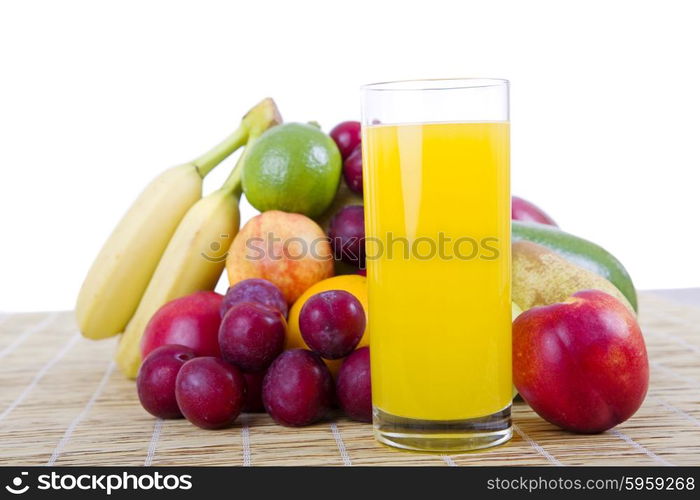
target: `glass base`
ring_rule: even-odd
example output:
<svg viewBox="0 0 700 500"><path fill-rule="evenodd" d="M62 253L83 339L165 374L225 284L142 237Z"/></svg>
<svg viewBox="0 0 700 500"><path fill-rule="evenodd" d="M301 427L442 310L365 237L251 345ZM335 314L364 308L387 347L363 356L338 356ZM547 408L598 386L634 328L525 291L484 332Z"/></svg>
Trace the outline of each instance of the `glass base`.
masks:
<svg viewBox="0 0 700 500"><path fill-rule="evenodd" d="M373 406L373 420L374 434L377 440L390 446L408 450L435 452L463 452L491 447L507 442L512 436L511 413L510 403L505 409L487 416L462 420L431 420L413 419L395 416Z"/></svg>

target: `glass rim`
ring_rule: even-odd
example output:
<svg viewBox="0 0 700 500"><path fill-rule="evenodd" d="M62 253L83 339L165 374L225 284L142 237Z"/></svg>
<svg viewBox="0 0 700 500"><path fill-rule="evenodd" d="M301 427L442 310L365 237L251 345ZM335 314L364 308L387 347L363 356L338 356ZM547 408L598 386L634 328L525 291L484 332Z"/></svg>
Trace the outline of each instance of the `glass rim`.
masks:
<svg viewBox="0 0 700 500"><path fill-rule="evenodd" d="M361 91L426 91L449 90L463 90L475 88L496 87L508 87L510 82L507 79L497 78L464 77L462 78L438 78L401 80L381 82L366 84L361 86Z"/></svg>

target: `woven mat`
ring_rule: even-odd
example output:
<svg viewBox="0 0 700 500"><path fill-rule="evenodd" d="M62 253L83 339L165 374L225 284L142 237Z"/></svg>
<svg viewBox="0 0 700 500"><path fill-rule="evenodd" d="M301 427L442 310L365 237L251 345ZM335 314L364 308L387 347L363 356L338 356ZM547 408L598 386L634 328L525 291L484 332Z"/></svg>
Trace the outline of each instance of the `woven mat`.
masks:
<svg viewBox="0 0 700 500"><path fill-rule="evenodd" d="M242 415L233 427L217 431L203 431L182 420L163 421L152 418L139 406L133 382L124 379L111 361L116 339L96 342L83 339L77 332L71 312L14 314L0 315L0 464L11 465L445 465L450 466L483 465L700 465L700 306L683 305L649 292L641 294L640 319L651 359L651 386L645 403L634 417L617 428L599 435L576 435L563 432L539 418L522 402L514 404L514 437L509 443L489 450L449 456L399 451L376 443L369 424L358 424L341 417L305 428L287 428L275 425L266 414Z"/></svg>

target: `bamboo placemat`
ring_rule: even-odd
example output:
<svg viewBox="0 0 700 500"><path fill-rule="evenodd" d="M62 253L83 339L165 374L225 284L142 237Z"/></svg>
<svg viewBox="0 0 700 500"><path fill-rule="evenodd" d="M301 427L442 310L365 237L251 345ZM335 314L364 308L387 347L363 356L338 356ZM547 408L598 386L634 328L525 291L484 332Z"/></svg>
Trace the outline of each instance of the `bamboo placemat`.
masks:
<svg viewBox="0 0 700 500"><path fill-rule="evenodd" d="M242 415L232 428L216 431L203 431L182 420L163 421L152 418L139 406L133 382L124 379L111 361L116 339L96 342L83 339L78 333L71 312L4 314L0 319L0 464L11 465L446 465L451 466L480 465L700 465L700 306L683 305L648 292L641 294L640 320L651 359L651 386L645 403L634 417L617 428L599 435L573 435L560 430L539 418L522 401L514 405L515 436L508 444L489 450L449 456L398 451L374 442L369 424L359 424L340 417L305 428L287 428L275 425L267 415L259 414Z"/></svg>

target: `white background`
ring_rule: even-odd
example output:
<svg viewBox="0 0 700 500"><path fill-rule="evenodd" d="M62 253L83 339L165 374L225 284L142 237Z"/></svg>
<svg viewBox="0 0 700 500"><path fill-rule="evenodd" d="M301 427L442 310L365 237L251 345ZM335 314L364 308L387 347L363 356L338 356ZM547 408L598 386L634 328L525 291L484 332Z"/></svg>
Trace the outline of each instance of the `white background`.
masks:
<svg viewBox="0 0 700 500"><path fill-rule="evenodd" d="M84 274L104 239L141 188L163 168L193 159L235 128L241 114L263 96L274 96L287 121L318 120L327 130L339 121L359 118L359 85L369 82L411 78L467 76L507 77L511 82L513 192L534 201L552 215L564 229L602 244L624 262L639 288L700 287L700 232L697 221L700 142L697 118L700 111L700 30L692 2L598 1L365 1L129 2L27 0L0 4L0 128L2 253L0 260L0 311L71 309ZM206 181L208 190L221 182L232 163L223 164Z"/></svg>

